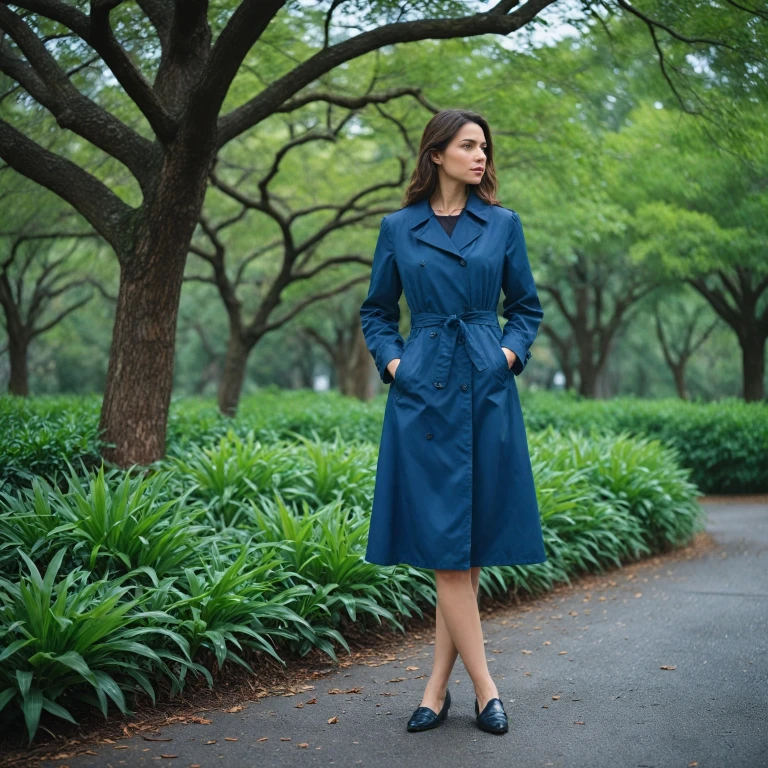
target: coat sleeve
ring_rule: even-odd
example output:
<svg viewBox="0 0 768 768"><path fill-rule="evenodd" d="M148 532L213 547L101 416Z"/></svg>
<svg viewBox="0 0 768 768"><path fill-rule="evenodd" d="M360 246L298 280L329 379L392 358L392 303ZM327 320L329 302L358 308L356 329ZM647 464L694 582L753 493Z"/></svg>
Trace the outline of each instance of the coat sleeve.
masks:
<svg viewBox="0 0 768 768"><path fill-rule="evenodd" d="M393 242L389 224L386 215L382 220L373 259L370 283L368 294L360 308L361 324L367 347L373 358L382 382L389 384L394 380L386 367L391 360L402 356L405 343L398 330L400 316L399 301L403 288L394 256Z"/></svg>
<svg viewBox="0 0 768 768"><path fill-rule="evenodd" d="M502 284L502 288L505 296L502 313L506 321L502 329L501 345L516 353L516 359L512 366L512 370L515 375L522 373L531 355L530 349L536 337L543 315L543 310L538 296L530 266L521 222L517 213L512 211L506 245Z"/></svg>

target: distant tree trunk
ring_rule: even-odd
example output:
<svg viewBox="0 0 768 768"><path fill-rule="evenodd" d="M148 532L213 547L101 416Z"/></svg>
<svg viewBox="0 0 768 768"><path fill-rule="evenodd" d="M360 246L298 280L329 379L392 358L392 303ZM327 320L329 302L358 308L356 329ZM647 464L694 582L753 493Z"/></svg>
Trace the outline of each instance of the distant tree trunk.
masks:
<svg viewBox="0 0 768 768"><path fill-rule="evenodd" d="M722 270L714 274L688 281L710 304L715 311L736 333L742 352L742 370L744 399L749 402L759 402L765 398L765 345L768 338L768 302L760 312L758 308L762 297L768 289L768 274L748 267L734 267L735 276ZM712 285L713 280L718 281L719 285Z"/></svg>
<svg viewBox="0 0 768 768"><path fill-rule="evenodd" d="M371 378L370 371L373 366L373 360L367 347L359 321L356 325L357 332L354 336L355 345L352 351L349 370L350 377L349 384L344 393L364 401L371 397Z"/></svg>
<svg viewBox="0 0 768 768"><path fill-rule="evenodd" d="M10 377L8 390L9 394L26 397L29 395L28 367L28 342L26 338L9 333L9 342L8 346L10 365Z"/></svg>
<svg viewBox="0 0 768 768"><path fill-rule="evenodd" d="M574 344L572 334L559 334L552 325L545 323L542 327L542 334L549 338L555 355L565 379L564 390L570 390L574 387L575 373L572 355Z"/></svg>
<svg viewBox="0 0 768 768"><path fill-rule="evenodd" d="M746 333L744 339L740 339L743 362L743 379L744 399L749 402L758 402L765 399L764 379L765 375L765 348L766 340L764 334L755 331Z"/></svg>
<svg viewBox="0 0 768 768"><path fill-rule="evenodd" d="M233 417L235 416L243 387L250 349L244 341L237 329L231 329L227 347L227 351L218 391L218 406L222 414Z"/></svg>
<svg viewBox="0 0 768 768"><path fill-rule="evenodd" d="M558 311L568 325L570 332L569 347L578 349L579 393L585 397L592 398L596 396L598 379L605 366L612 341L627 321L641 299L657 287L656 283L648 282L644 274L622 276L620 284L615 280L614 290L609 290L609 278L617 276L601 270L589 253L575 249L576 261L569 266L559 285L540 281L539 289L548 293L552 298ZM559 345L564 361L565 337L560 337ZM571 376L566 369L566 378Z"/></svg>

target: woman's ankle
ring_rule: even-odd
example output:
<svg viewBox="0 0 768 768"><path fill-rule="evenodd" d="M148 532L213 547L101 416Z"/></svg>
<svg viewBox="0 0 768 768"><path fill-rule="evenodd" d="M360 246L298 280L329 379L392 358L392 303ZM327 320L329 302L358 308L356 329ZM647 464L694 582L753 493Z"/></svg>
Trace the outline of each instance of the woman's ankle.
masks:
<svg viewBox="0 0 768 768"><path fill-rule="evenodd" d="M499 697L499 693L497 687L491 680L490 683L479 686L475 688L475 694L480 710L482 710L490 699Z"/></svg>

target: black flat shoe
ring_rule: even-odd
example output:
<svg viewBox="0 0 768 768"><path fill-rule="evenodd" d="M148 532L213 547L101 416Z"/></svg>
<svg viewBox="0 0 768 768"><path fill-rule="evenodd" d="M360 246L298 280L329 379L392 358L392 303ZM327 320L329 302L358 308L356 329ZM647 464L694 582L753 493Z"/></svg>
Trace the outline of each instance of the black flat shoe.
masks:
<svg viewBox="0 0 768 768"><path fill-rule="evenodd" d="M508 723L507 716L500 698L492 698L488 702L482 712L479 712L479 705L477 699L475 701L475 708L477 725L482 730L492 733L506 733L508 730Z"/></svg>
<svg viewBox="0 0 768 768"><path fill-rule="evenodd" d="M447 688L443 705L439 713L435 713L430 707L420 706L415 709L407 725L407 730L412 732L428 730L437 727L440 723L446 719L449 707L451 702L449 690Z"/></svg>

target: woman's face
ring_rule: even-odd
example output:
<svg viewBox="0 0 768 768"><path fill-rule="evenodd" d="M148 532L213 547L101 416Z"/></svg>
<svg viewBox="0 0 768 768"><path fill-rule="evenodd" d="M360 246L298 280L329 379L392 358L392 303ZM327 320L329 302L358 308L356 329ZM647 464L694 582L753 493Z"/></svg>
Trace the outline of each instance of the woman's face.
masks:
<svg viewBox="0 0 768 768"><path fill-rule="evenodd" d="M480 183L486 168L487 159L484 151L487 146L482 128L474 122L468 122L463 125L443 152L432 152L432 158L447 176L459 182L474 184Z"/></svg>

